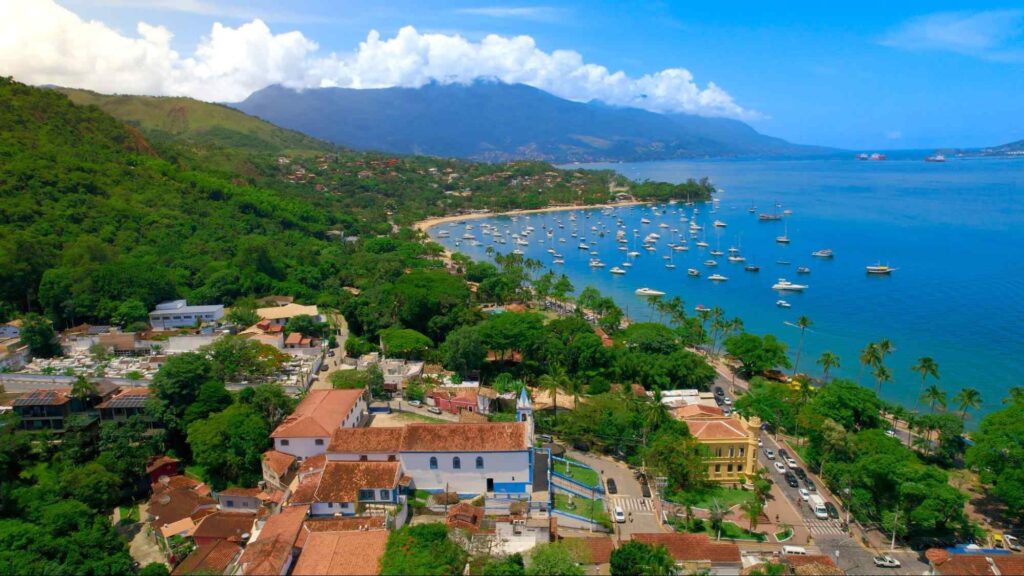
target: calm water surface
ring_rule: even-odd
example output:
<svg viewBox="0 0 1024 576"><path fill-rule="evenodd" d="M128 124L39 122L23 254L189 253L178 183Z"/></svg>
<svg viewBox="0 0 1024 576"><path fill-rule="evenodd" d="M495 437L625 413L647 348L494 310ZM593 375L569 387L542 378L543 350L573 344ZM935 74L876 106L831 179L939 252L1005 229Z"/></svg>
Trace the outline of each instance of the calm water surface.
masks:
<svg viewBox="0 0 1024 576"><path fill-rule="evenodd" d="M941 385L951 397L962 387L973 386L984 394L983 413L998 408L1008 386L1024 385L1024 209L1018 194L1024 190L1024 160L965 159L932 165L916 159L868 163L839 158L826 160L662 162L587 166L614 169L631 178L675 181L708 176L722 191L716 214L710 204L700 205L696 221L705 228L695 240L686 233L693 208L677 204L656 211L648 206L615 209L611 214L597 210L565 212L472 221L479 247L463 241L457 250L485 260L487 245L506 253L516 248L569 276L578 290L590 284L614 298L635 319L650 318L653 314L633 290L647 286L684 299L690 309L699 304L722 307L728 317L741 316L748 331L775 334L796 349L798 330L787 324L804 314L815 323L806 336L801 368L818 374L814 361L825 349L839 354L843 366L836 372L852 379L859 376L858 352L867 343L887 336L897 348L888 361L895 379L883 387L883 396L913 407L920 379L910 368L919 356L930 355L940 363ZM639 230L636 247L641 253L623 277L608 272L629 259L615 240L616 218L622 218L633 250L633 229ZM714 248L737 247L761 272L744 272L743 265L707 254ZM770 288L780 277L809 286L808 291L781 295L793 307L786 309L775 306L780 294ZM755 205L758 212L776 212L776 202L793 213L779 222L761 222L747 210ZM506 245L497 244L479 234L481 222L508 229ZM864 266L880 262L898 268L890 277L867 277ZM432 229L431 236L447 228L452 237L437 240L452 248L465 231L463 224ZM534 226L529 245L515 246L509 234ZM656 253L644 251L639 243L650 232L661 234ZM607 267L590 268L591 253L577 247L583 237ZM810 252L826 247L835 250L834 260L813 259ZM686 236L690 250L674 253L667 245ZM706 278L717 271L730 280L714 284ZM562 254L565 265L555 265L549 247ZM774 242L784 232L792 240L788 246ZM701 237L711 245L707 250L693 245ZM686 276L690 267L701 270L701 278ZM666 269L666 255L672 255L676 269ZM809 266L811 274L797 275L797 266ZM717 259L717 268L705 267L704 260ZM715 219L725 221L727 228L714 228ZM606 230L603 238L590 227ZM861 382L874 386L866 373ZM544 230L555 230L549 241ZM574 224L579 237L570 237Z"/></svg>

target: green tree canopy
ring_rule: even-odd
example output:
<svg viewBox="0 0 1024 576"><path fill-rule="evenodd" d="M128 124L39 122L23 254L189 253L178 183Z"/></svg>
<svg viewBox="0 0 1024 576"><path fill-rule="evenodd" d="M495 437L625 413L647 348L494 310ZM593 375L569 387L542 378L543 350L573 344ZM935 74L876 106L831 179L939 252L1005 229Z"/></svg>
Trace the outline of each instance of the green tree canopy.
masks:
<svg viewBox="0 0 1024 576"><path fill-rule="evenodd" d="M214 489L220 490L230 484L252 486L261 478L261 455L269 446L269 427L263 417L250 407L242 404L235 404L223 411L212 415L207 419L194 422L188 428L188 441L196 463L204 468Z"/></svg>
<svg viewBox="0 0 1024 576"><path fill-rule="evenodd" d="M433 342L426 336L416 330L397 328L390 328L381 331L380 335L385 354L389 357L395 357L414 360L423 360L426 354L433 346Z"/></svg>

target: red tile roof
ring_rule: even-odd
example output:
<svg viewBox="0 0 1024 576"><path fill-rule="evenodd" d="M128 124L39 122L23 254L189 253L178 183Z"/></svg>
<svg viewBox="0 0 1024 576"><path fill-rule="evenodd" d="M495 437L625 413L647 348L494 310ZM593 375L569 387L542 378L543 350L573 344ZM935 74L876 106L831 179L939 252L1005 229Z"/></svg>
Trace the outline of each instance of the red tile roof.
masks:
<svg viewBox="0 0 1024 576"><path fill-rule="evenodd" d="M723 417L724 413L722 409L716 406L708 406L700 404L690 404L675 408L672 412L673 416L678 419L683 420L690 418L705 416L719 417Z"/></svg>
<svg viewBox="0 0 1024 576"><path fill-rule="evenodd" d="M320 482L323 471L314 473L303 476L289 498L289 504L311 504L315 499L315 494Z"/></svg>
<svg viewBox="0 0 1024 576"><path fill-rule="evenodd" d="M226 496L249 497L256 498L263 492L261 488L255 487L246 488L240 487L230 487L219 492L218 495Z"/></svg>
<svg viewBox="0 0 1024 576"><path fill-rule="evenodd" d="M495 423L421 424L408 424L404 429L402 448L403 452L434 452L438 451L463 452L494 452L527 450L530 446L527 437L527 429L525 423Z"/></svg>
<svg viewBox="0 0 1024 576"><path fill-rule="evenodd" d="M573 549L578 546L585 551L585 557L577 559L580 563L601 564L609 563L611 554L615 547L613 540L609 537L566 538L562 541Z"/></svg>
<svg viewBox="0 0 1024 576"><path fill-rule="evenodd" d="M256 539L247 546L239 562L246 574L268 574L277 575L281 574L294 549L309 510L308 506L287 507L268 519Z"/></svg>
<svg viewBox="0 0 1024 576"><path fill-rule="evenodd" d="M446 522L449 527L473 531L479 530L484 516L484 509L464 502L462 502L450 508L446 517Z"/></svg>
<svg viewBox="0 0 1024 576"><path fill-rule="evenodd" d="M310 534L292 572L295 576L318 575L329 575L348 576L380 574L380 561L384 554L389 532L382 530L373 531L315 532Z"/></svg>
<svg viewBox="0 0 1024 576"><path fill-rule="evenodd" d="M225 540L218 540L211 544L200 546L181 562L172 574L176 576L191 574L223 574L242 549L238 544Z"/></svg>
<svg viewBox="0 0 1024 576"><path fill-rule="evenodd" d="M335 429L339 428L363 394L365 389L357 390L311 390L289 417L272 432L271 437L294 438L329 437Z"/></svg>
<svg viewBox="0 0 1024 576"><path fill-rule="evenodd" d="M392 453L396 454L401 451L401 445L405 427L388 427L386 428L341 428L335 431L329 444L328 452L341 453Z"/></svg>
<svg viewBox="0 0 1024 576"><path fill-rule="evenodd" d="M349 461L347 462L329 462L326 466L314 495L314 502L357 502L360 489L394 489L397 485L401 465L397 462L371 462Z"/></svg>
<svg viewBox="0 0 1024 576"><path fill-rule="evenodd" d="M748 433L745 427L738 418L729 417L720 419L694 419L685 421L690 431L691 435L700 440L722 440L733 439L740 440L748 438Z"/></svg>
<svg viewBox="0 0 1024 576"><path fill-rule="evenodd" d="M250 513L228 512L219 511L209 515L202 519L198 524L192 535L197 539L205 539L209 538L222 539L238 542L244 541L243 535L251 535L256 516Z"/></svg>
<svg viewBox="0 0 1024 576"><path fill-rule="evenodd" d="M386 517L381 515L376 516L355 516L345 517L311 518L306 520L303 527L310 532L328 532L351 531L382 529L386 529Z"/></svg>
<svg viewBox="0 0 1024 576"><path fill-rule="evenodd" d="M741 562L739 546L729 543L711 542L707 535L699 534L664 533L634 533L631 538L644 543L665 546L672 557L678 562L685 562L708 561L715 563L739 564Z"/></svg>
<svg viewBox="0 0 1024 576"><path fill-rule="evenodd" d="M181 463L179 459L170 456L162 455L151 459L147 464L146 469L146 473L152 473L165 464L176 464Z"/></svg>
<svg viewBox="0 0 1024 576"><path fill-rule="evenodd" d="M160 479L156 482L151 484L151 490L154 495L170 490L182 488L201 492L200 488L204 486L202 482L183 475L178 474L171 476L165 476L161 475Z"/></svg>
<svg viewBox="0 0 1024 576"><path fill-rule="evenodd" d="M148 511L151 517L151 523L156 527L176 522L192 515L202 507L213 507L216 503L213 499L186 488L176 488L167 490L155 495L150 499Z"/></svg>
<svg viewBox="0 0 1024 576"><path fill-rule="evenodd" d="M291 466L295 461L295 457L285 453L274 450L269 450L262 455L263 462L267 464L268 468L280 477L285 475Z"/></svg>

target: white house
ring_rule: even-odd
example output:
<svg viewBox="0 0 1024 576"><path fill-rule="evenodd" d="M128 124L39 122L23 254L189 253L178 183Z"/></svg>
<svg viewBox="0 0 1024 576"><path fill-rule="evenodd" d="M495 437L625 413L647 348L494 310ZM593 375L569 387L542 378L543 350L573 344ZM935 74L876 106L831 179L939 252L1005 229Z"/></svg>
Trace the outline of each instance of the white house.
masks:
<svg viewBox="0 0 1024 576"><path fill-rule="evenodd" d="M401 477L401 467L399 462L372 462L348 461L346 462L327 462L324 467L320 481L314 493L311 504L311 515L332 515L337 514L354 515L359 504L399 505L399 481Z"/></svg>
<svg viewBox="0 0 1024 576"><path fill-rule="evenodd" d="M160 330L194 326L196 323L211 322L221 319L224 315L224 305L203 305L189 306L186 300L182 299L158 303L155 309L149 313L150 323L154 330Z"/></svg>
<svg viewBox="0 0 1024 576"><path fill-rule="evenodd" d="M320 314L316 305L302 305L290 303L283 306L274 306L256 309L256 314L262 320L268 322L273 325L285 325L291 318L302 315L310 316L314 321L319 322L325 321L324 316Z"/></svg>
<svg viewBox="0 0 1024 576"><path fill-rule="evenodd" d="M310 390L291 415L286 418L271 434L275 450L301 459L324 454L333 434L337 429L357 427L362 424L367 408L369 392L365 388L356 390Z"/></svg>

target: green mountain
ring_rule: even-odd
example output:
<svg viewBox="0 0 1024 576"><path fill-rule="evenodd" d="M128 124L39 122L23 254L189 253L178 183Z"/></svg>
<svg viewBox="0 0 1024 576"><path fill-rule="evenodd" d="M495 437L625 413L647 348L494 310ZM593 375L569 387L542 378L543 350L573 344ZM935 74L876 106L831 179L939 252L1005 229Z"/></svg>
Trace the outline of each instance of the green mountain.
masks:
<svg viewBox="0 0 1024 576"><path fill-rule="evenodd" d="M85 90L57 87L53 89L67 95L75 104L95 106L114 117L141 130L151 142L166 141L183 142L202 147L216 146L246 151L275 154L330 150L333 146L295 131L284 129L226 106L180 97L163 97L120 95L107 95Z"/></svg>

